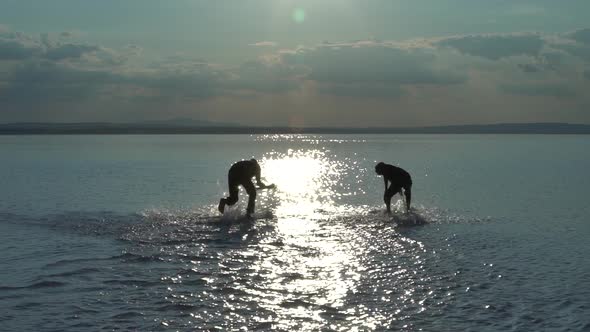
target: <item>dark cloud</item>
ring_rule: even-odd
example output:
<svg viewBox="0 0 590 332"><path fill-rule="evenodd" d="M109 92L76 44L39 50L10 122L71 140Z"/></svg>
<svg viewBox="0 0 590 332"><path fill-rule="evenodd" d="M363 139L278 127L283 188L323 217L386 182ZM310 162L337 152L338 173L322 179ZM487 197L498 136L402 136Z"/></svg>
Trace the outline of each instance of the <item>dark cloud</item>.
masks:
<svg viewBox="0 0 590 332"><path fill-rule="evenodd" d="M53 101L66 101L83 100L87 98L129 98L137 101L143 98L160 101L202 99L229 93L237 89L245 89L273 93L285 91L298 87L290 77L290 68L279 63L249 62L236 69L228 68L217 68L200 60L172 57L146 67L123 67L129 56L137 55L143 50L137 45L129 45L119 52L96 45L68 43L53 40L49 34L42 34L35 38L19 33L3 32L0 41L0 60L11 60L15 65L4 67L2 88L0 92L0 102L17 104L40 105Z"/></svg>
<svg viewBox="0 0 590 332"><path fill-rule="evenodd" d="M562 50L567 53L571 55L579 58L585 61L589 61L590 63L590 45L586 45L577 43L565 43L567 44L563 44L555 45L554 47Z"/></svg>
<svg viewBox="0 0 590 332"><path fill-rule="evenodd" d="M110 99L125 99L139 101L143 99L166 101L174 99L201 99L223 94L223 81L227 81L227 74L216 70L210 66L203 64L189 66L178 64L179 69L169 65L166 69L136 71L128 70L118 71L116 67L85 67L78 64L62 63L45 59L26 61L18 66L8 75L5 89L0 89L0 102L41 106L52 101L70 101L105 98Z"/></svg>
<svg viewBox="0 0 590 332"><path fill-rule="evenodd" d="M561 50L571 55L579 58L585 61L590 61L590 29L581 29L561 36L566 38L564 42L562 39L562 41L553 45L552 46L556 49Z"/></svg>
<svg viewBox="0 0 590 332"><path fill-rule="evenodd" d="M518 67L524 72L531 73L538 72L542 69L537 65L533 64L518 64Z"/></svg>
<svg viewBox="0 0 590 332"><path fill-rule="evenodd" d="M146 64L136 57L144 51L140 46L132 44L117 50L98 45L71 42L66 34L54 39L48 33L32 37L20 33L5 31L0 33L0 104L17 109L19 105L31 110L31 114L39 114L49 106L88 101L94 107L105 100L123 109L148 107L157 110L168 105L181 108L205 100L216 103L215 97L227 96L230 104L232 98L248 98L255 105L257 98L264 94L277 95L299 90L313 89L307 98L311 106L316 98L347 97L363 102L362 98L372 98L377 103L389 104L390 98L409 103L416 100L409 92L425 92L419 97L421 105L433 101L444 103L449 93L455 93L447 100L460 100L463 88L474 88L467 79L482 80L481 64L508 74L513 70L517 74L506 77L507 84L498 85L498 91L514 95L557 97L556 103L576 96L575 90L568 85L556 83L542 83L543 70L558 68L567 61L573 61L567 54L590 58L582 32L568 37L558 36L553 39L535 34L481 35L398 43L374 40L358 41L347 43L323 43L318 46L276 51L252 61L247 61L237 66L222 66L209 63L201 59L177 55ZM529 61L521 59L492 63L460 55L449 47L461 53L493 60L522 55L535 57ZM539 73L530 77L540 80L535 84L529 81L518 70L528 73ZM551 77L566 83L568 77L557 77L561 72L555 69ZM590 81L590 71L586 70L582 75ZM79 111L73 106L67 112L74 114ZM426 88L445 86L444 90ZM465 84L454 89L449 85ZM496 86L497 82L482 86ZM486 89L478 86L475 90ZM507 99L515 99L504 94Z"/></svg>
<svg viewBox="0 0 590 332"><path fill-rule="evenodd" d="M54 45L54 43L48 33L44 33L40 35L40 41L43 46L49 49L50 47L51 49Z"/></svg>
<svg viewBox="0 0 590 332"><path fill-rule="evenodd" d="M542 53L535 59L536 63L526 63L517 65L523 72L530 73L536 73L546 71L556 71L563 64L566 53L562 52L552 51L547 51Z"/></svg>
<svg viewBox="0 0 590 332"><path fill-rule="evenodd" d="M502 58L521 55L538 56L544 45L544 41L539 34L511 34L509 35L474 35L450 38L441 40L436 44L445 47L450 47L455 49L464 54L486 58L492 60L498 60Z"/></svg>
<svg viewBox="0 0 590 332"><path fill-rule="evenodd" d="M366 83L345 84L327 83L323 83L318 86L318 90L320 93L344 97L351 97L355 98L359 97L368 98L384 98L386 97L393 98L401 97L404 93L403 87L392 85L366 84Z"/></svg>
<svg viewBox="0 0 590 332"><path fill-rule="evenodd" d="M5 39L0 36L0 60L20 60L30 58L37 55L41 53L40 48L30 45L26 45L22 43L17 40L11 39Z"/></svg>
<svg viewBox="0 0 590 332"><path fill-rule="evenodd" d="M53 42L47 34L38 48L41 53L36 55L35 59L15 70L4 99L9 92L16 99L24 99L28 85L32 96L38 96L37 100L72 98L75 94L90 95L92 90L98 94L101 88L116 86L123 92L127 86L145 90L145 97L167 99L200 99L223 95L237 95L244 91L275 94L299 89L304 80L316 81L320 93L344 96L389 97L399 96L403 91L402 85L441 85L461 83L467 80L465 76L437 66L435 54L430 50L419 48L407 48L375 41L323 45L311 48L302 48L292 52L284 52L254 61L248 61L235 68L224 68L212 66L198 59L188 59L181 56L170 57L143 69L117 69L128 59L124 54L142 51L138 45L131 45L120 53L94 45Z"/></svg>
<svg viewBox="0 0 590 332"><path fill-rule="evenodd" d="M140 55L143 51L143 48L138 45L134 44L130 44L125 47L125 48L129 53L131 55L136 56Z"/></svg>
<svg viewBox="0 0 590 332"><path fill-rule="evenodd" d="M79 58L86 54L92 53L101 50L100 46L92 45L57 42L53 40L49 34L42 34L37 38L31 37L25 34L17 32L5 32L0 34L0 60L25 60L36 57L59 61L60 60Z"/></svg>
<svg viewBox="0 0 590 332"><path fill-rule="evenodd" d="M59 36L62 38L73 38L75 35L75 33L70 31L64 31L59 34Z"/></svg>
<svg viewBox="0 0 590 332"><path fill-rule="evenodd" d="M190 99L203 99L223 94L221 87L220 87L227 74L216 70L207 65L199 65L187 70L187 66L183 66L183 71L168 70L166 71L157 71L146 74L135 74L131 73L127 78L126 82L141 87L150 88L156 94L165 99L179 98Z"/></svg>
<svg viewBox="0 0 590 332"><path fill-rule="evenodd" d="M499 86L500 90L511 94L531 96L540 96L562 98L570 98L576 96L576 92L572 88L565 84L559 83L544 83L524 84L511 83L507 84L503 84Z"/></svg>
<svg viewBox="0 0 590 332"><path fill-rule="evenodd" d="M45 52L44 57L51 60L61 60L71 58L79 58L85 54L95 52L101 49L97 46L93 45L69 44L62 44L50 48Z"/></svg>
<svg viewBox="0 0 590 332"><path fill-rule="evenodd" d="M392 96L399 95L399 85L424 85L428 84L441 85L463 83L466 79L465 75L442 68L437 68L436 61L436 54L425 48L411 48L387 43L371 41L360 41L360 42L337 44L325 44L312 48L302 48L290 53L283 53L282 59L286 64L307 68L308 72L306 79L316 81L321 84L321 92L342 95L352 93L357 96L365 94L372 97L376 95Z"/></svg>
<svg viewBox="0 0 590 332"><path fill-rule="evenodd" d="M2 31L0 29L0 60L16 60L27 59L42 54L43 48L39 41L31 38L24 34L18 32Z"/></svg>
<svg viewBox="0 0 590 332"><path fill-rule="evenodd" d="M557 66L561 65L563 62L564 53L560 52L551 51L549 52L543 52L539 58L543 65L548 67L550 68L554 68Z"/></svg>
<svg viewBox="0 0 590 332"><path fill-rule="evenodd" d="M22 104L38 104L50 101L59 101L78 100L94 96L98 88L102 85L116 80L115 76L109 72L101 71L81 70L47 61L43 60L41 61L31 61L17 67L11 75L7 88L0 91L0 101Z"/></svg>
<svg viewBox="0 0 590 332"><path fill-rule="evenodd" d="M582 29L575 31L569 35L570 38L580 43L586 44L590 45L590 29Z"/></svg>
<svg viewBox="0 0 590 332"><path fill-rule="evenodd" d="M223 84L224 88L230 90L239 89L268 93L279 93L299 88L300 83L296 68L276 61L270 61L259 60L255 61L248 61L241 65L237 70L231 71L234 75Z"/></svg>
<svg viewBox="0 0 590 332"><path fill-rule="evenodd" d="M303 64L311 69L308 78L319 82L352 83L370 82L395 85L412 84L451 84L463 82L463 78L448 71L435 69L434 65L435 55L421 49L406 49L394 46L366 44L351 44L353 45L325 46L300 50L293 54L285 54L284 59L291 64Z"/></svg>

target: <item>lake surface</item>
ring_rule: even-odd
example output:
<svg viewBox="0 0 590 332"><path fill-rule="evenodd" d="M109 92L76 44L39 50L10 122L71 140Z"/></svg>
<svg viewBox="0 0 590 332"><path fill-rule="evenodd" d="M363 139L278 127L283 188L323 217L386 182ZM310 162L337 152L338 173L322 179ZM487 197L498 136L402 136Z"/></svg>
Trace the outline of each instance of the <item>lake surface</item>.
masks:
<svg viewBox="0 0 590 332"><path fill-rule="evenodd" d="M590 331L590 153L590 136L524 135L186 135L120 136L0 136L0 326L2 331L85 331L108 330L166 331L209 330L414 331ZM246 194L241 190L239 204L220 216L216 204L227 192L227 170L234 161L255 157L261 162L263 179L276 184L278 189L259 191L254 221L245 218ZM382 201L383 181L372 170L379 160L405 168L413 175L413 212L406 216L399 200L392 215L387 215Z"/></svg>

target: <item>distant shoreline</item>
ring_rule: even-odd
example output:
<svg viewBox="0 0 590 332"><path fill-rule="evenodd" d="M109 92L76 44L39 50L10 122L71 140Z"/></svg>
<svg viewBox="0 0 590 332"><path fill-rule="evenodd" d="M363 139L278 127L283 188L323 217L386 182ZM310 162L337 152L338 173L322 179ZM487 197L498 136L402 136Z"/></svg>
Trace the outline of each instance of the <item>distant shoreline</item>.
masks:
<svg viewBox="0 0 590 332"><path fill-rule="evenodd" d="M11 124L0 124L0 135L117 135L166 134L297 134L579 134L590 134L590 125L561 123L516 123L481 125L464 125L420 127L372 127L362 128L340 127L310 127L304 128L282 127L223 126L198 126L164 125L127 124L105 123L13 123Z"/></svg>

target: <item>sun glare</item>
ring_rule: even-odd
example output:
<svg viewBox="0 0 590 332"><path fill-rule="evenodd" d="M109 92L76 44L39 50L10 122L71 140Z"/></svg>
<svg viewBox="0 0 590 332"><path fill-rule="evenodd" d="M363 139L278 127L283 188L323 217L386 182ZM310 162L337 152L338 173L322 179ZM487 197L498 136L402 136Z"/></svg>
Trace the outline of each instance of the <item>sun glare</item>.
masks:
<svg viewBox="0 0 590 332"><path fill-rule="evenodd" d="M278 296L265 298L261 305L275 311L281 317L289 317L304 316L313 318L303 329L316 330L324 321L315 305L339 308L344 305L347 294L355 291L355 284L360 278L357 268L360 264L354 255L349 243L343 245L340 238L348 236L346 228L335 225L340 231L323 234L318 242L318 233L324 233L322 225L332 214L325 212L334 210L335 187L339 184L342 166L330 158L327 151L313 149L307 150L294 150L290 149L285 152L270 152L261 161L262 174L267 182L277 184L277 190L266 196L270 203L275 202L273 210L276 215L276 231L281 240L281 254L258 261L251 267L255 270L274 271L266 277L267 283L263 286L277 291ZM287 294L316 294L321 293L322 297L314 302L315 306L307 306L301 299L302 295L291 296ZM278 319L277 326L286 330L294 328L293 319ZM320 270L323 270L318 278L309 278Z"/></svg>
<svg viewBox="0 0 590 332"><path fill-rule="evenodd" d="M315 158L314 154L319 153L316 151L311 151L307 153L293 152L291 149L286 156L276 159L266 159L263 161L264 167L264 173L267 180L277 185L281 191L289 195L302 196L312 195L318 190L317 185L318 179L324 171L325 167L320 160Z"/></svg>
<svg viewBox="0 0 590 332"><path fill-rule="evenodd" d="M332 206L334 191L332 187L337 180L339 174L336 166L329 162L324 152L317 150L296 151L290 149L285 153L272 152L261 161L263 175L267 182L276 184L278 190L272 195L278 199L275 212L282 216L312 216L315 210L328 206Z"/></svg>

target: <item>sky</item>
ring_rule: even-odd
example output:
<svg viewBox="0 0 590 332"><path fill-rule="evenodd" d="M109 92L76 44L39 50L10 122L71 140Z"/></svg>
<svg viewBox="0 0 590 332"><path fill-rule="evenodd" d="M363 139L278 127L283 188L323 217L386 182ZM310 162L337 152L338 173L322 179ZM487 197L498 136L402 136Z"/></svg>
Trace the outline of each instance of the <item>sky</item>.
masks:
<svg viewBox="0 0 590 332"><path fill-rule="evenodd" d="M310 126L394 127L521 122L562 122L590 124L590 1L584 0L321 0L100 0L0 0L0 123L23 122L133 122L181 119L246 125L303 127Z"/></svg>

